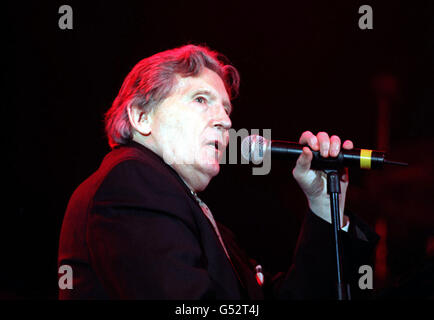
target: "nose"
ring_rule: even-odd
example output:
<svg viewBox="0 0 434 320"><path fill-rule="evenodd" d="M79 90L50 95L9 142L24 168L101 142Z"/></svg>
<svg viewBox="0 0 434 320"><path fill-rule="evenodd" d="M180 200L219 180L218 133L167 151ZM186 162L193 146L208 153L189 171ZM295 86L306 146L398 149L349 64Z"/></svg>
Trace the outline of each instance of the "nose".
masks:
<svg viewBox="0 0 434 320"><path fill-rule="evenodd" d="M220 128L221 129L228 130L231 128L232 124L231 120L226 112L225 108L222 106L220 106L214 122L214 127Z"/></svg>

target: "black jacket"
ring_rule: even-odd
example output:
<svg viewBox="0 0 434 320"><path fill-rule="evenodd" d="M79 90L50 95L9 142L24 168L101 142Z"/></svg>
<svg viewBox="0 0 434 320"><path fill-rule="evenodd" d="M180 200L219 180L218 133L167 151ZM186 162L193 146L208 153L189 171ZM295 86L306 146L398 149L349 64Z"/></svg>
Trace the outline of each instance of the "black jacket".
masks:
<svg viewBox="0 0 434 320"><path fill-rule="evenodd" d="M255 264L238 246L233 234L221 224L219 228L232 261L228 260L213 228L193 196L175 171L157 155L142 145L132 142L128 145L117 147L107 154L98 170L79 186L70 199L63 222L60 238L58 264L71 266L73 271L73 289L59 290L59 299L262 299L266 296L284 299L335 298L335 262L330 224L308 211L302 227L292 265L289 271L266 279L266 286L260 287L255 278ZM378 237L355 217L351 216L350 232L342 232L347 276L354 279L361 264L369 263L369 258Z"/></svg>

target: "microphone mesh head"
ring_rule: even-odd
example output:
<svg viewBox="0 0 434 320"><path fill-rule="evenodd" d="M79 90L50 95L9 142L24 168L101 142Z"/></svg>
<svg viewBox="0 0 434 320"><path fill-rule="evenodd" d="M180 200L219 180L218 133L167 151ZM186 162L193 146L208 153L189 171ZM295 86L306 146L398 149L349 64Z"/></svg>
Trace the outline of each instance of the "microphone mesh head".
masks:
<svg viewBox="0 0 434 320"><path fill-rule="evenodd" d="M241 151L243 158L256 164L262 162L269 143L269 141L261 136L257 135L252 135L245 138L242 142L241 147Z"/></svg>

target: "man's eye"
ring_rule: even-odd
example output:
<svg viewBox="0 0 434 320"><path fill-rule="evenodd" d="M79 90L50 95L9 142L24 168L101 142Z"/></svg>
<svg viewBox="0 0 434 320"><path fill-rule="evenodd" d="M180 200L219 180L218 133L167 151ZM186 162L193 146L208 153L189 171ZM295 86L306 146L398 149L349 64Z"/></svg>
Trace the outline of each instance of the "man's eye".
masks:
<svg viewBox="0 0 434 320"><path fill-rule="evenodd" d="M206 99L205 98L200 96L201 97L196 97L195 100L196 101L199 103L205 103L206 101Z"/></svg>

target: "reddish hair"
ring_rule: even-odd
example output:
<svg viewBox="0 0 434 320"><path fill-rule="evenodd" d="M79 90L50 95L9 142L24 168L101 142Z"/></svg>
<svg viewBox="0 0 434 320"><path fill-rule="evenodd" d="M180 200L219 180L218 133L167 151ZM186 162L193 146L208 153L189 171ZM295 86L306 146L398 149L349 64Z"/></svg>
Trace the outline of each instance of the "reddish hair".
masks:
<svg viewBox="0 0 434 320"><path fill-rule="evenodd" d="M198 76L205 67L215 72L220 76L224 83L230 99L232 99L238 94L239 84L239 74L235 67L225 63L226 58L217 52L211 50L204 46L190 45L186 45L181 47L161 52L142 60L134 66L125 79L118 94L111 107L105 115L105 128L110 147L114 147L121 144L125 144L132 139L132 127L129 121L127 110L128 106L134 105L140 108L145 112L149 112L171 94L173 88L176 84L176 74L183 77Z"/></svg>

